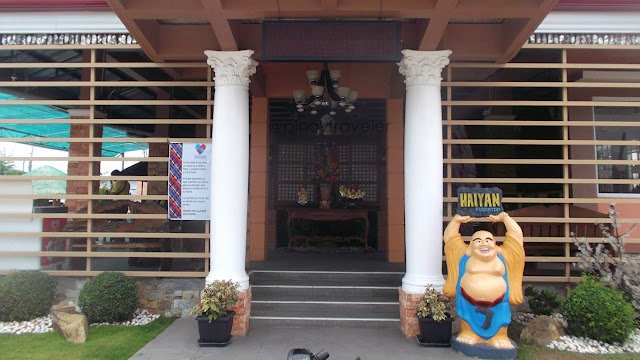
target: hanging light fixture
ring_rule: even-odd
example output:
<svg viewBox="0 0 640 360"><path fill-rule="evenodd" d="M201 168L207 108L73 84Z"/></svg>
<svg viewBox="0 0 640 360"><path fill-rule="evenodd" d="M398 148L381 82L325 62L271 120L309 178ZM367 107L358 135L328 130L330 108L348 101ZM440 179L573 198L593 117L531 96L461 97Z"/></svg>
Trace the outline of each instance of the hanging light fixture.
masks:
<svg viewBox="0 0 640 360"><path fill-rule="evenodd" d="M328 114L332 116L336 114L336 111L341 109L348 113L355 109L354 103L358 97L358 92L346 87L339 86L339 80L341 76L341 70L333 69L329 70L326 61L321 71L315 70L308 70L306 73L311 90L312 95L307 98L304 89L297 89L292 92L296 103L297 111L301 113L308 111L313 115L319 114Z"/></svg>

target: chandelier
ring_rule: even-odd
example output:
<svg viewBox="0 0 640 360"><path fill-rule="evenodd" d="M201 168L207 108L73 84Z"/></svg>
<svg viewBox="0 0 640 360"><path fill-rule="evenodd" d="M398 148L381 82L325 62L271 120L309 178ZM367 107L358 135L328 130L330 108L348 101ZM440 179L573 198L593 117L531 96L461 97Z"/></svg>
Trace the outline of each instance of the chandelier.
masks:
<svg viewBox="0 0 640 360"><path fill-rule="evenodd" d="M320 113L323 114L335 115L337 110L341 109L348 113L355 109L354 103L358 97L358 92L346 87L339 86L339 80L341 76L341 70L333 69L329 71L326 61L321 71L315 70L308 70L306 73L311 89L312 96L306 98L304 89L297 89L293 91L294 98L296 103L297 111L301 113L307 110L313 115Z"/></svg>

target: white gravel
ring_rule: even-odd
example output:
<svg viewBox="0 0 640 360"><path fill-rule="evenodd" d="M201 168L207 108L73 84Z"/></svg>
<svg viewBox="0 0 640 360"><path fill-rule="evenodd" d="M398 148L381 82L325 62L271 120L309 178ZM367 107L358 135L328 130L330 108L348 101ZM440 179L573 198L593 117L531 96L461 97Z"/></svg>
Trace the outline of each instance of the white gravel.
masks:
<svg viewBox="0 0 640 360"><path fill-rule="evenodd" d="M53 331L52 324L52 318L50 314L48 316L37 318L33 320L20 322L0 322L0 334L12 334L16 335L30 333L45 333ZM145 325L159 318L161 315L154 315L145 310L137 310L133 319L127 322L113 323L95 323L90 326L110 325L129 326L140 326Z"/></svg>
<svg viewBox="0 0 640 360"><path fill-rule="evenodd" d="M591 339L572 336L561 336L558 341L554 341L546 347L554 349L576 352L594 354L617 354L627 352L640 353L640 329L636 329L624 344L609 344Z"/></svg>
<svg viewBox="0 0 640 360"><path fill-rule="evenodd" d="M5 333L19 335L19 334L34 333L45 333L53 331L52 326L52 317L50 315L28 321L16 322L0 322L0 335Z"/></svg>
<svg viewBox="0 0 640 360"><path fill-rule="evenodd" d="M640 353L640 329L635 329L629 339L623 344L609 344L591 339L568 335L559 337L560 339L551 343L546 346L552 349L582 353L595 354L618 354L626 352ZM538 316L531 313L520 313L512 315L512 320L523 324L527 325ZM551 316L567 327L567 323L561 314L556 313Z"/></svg>

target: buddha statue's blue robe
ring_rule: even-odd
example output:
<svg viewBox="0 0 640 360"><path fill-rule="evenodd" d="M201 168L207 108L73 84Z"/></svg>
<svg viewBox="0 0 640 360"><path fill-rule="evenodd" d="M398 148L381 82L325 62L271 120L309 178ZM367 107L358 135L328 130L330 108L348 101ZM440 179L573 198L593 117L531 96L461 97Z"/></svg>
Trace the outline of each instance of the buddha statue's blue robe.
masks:
<svg viewBox="0 0 640 360"><path fill-rule="evenodd" d="M505 268L505 272L503 278L507 286L506 291L501 302L491 307L485 308L472 304L462 295L460 283L466 271L466 265L470 257L464 254L459 263L459 275L456 287L456 311L459 317L468 323L473 331L483 339L487 340L493 337L498 331L502 327L508 326L511 320L511 314L509 300L509 284L507 278L507 268L503 257L499 253L497 256L502 262ZM487 328L487 316L491 316L491 321ZM487 315L487 310L493 313L491 315Z"/></svg>

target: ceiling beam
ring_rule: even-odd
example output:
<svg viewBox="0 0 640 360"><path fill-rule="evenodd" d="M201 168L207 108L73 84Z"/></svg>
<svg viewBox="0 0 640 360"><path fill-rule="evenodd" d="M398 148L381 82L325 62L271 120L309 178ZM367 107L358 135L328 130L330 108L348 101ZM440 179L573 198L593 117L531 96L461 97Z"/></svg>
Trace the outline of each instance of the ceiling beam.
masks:
<svg viewBox="0 0 640 360"><path fill-rule="evenodd" d="M418 49L422 51L429 51L436 50L440 42L449 22L455 11L455 9L458 3L458 0L439 0L436 6L436 13L434 17L430 18L427 27L419 45Z"/></svg>
<svg viewBox="0 0 640 360"><path fill-rule="evenodd" d="M220 0L202 0L202 3L218 42L220 46L220 49L211 49L209 50L238 51L238 46L234 36L228 19L224 15L223 8Z"/></svg>
<svg viewBox="0 0 640 360"><path fill-rule="evenodd" d="M515 35L512 41L506 48L502 57L497 61L502 62L508 62L517 54L530 35L531 35L544 19L551 11L558 1L559 0L541 0L540 6L527 20L526 24L517 31L513 32Z"/></svg>
<svg viewBox="0 0 640 360"><path fill-rule="evenodd" d="M117 68L128 76L137 81L145 82L143 81L150 81L133 69L127 68ZM155 92L156 98L165 98L168 96L170 99L170 95L164 88L155 86L146 86L150 89ZM202 118L202 115L193 110L189 106L179 105L178 107L182 108L192 115L196 118ZM110 63L116 63L121 62L115 58L110 55L106 55L105 62Z"/></svg>
<svg viewBox="0 0 640 360"><path fill-rule="evenodd" d="M134 18L130 17L123 3L124 0L106 0L111 8L125 26L129 32L136 40L143 50L152 61L157 62L163 62L161 58L155 49L153 41L145 35L153 33L143 31L138 25Z"/></svg>
<svg viewBox="0 0 640 360"><path fill-rule="evenodd" d="M136 19L200 19L205 21L208 17L200 0L136 0L136 1L126 1L125 9L131 18Z"/></svg>
<svg viewBox="0 0 640 360"><path fill-rule="evenodd" d="M250 91L253 96L258 97L266 97L266 74L263 67L259 64L256 68L256 73L250 77Z"/></svg>

